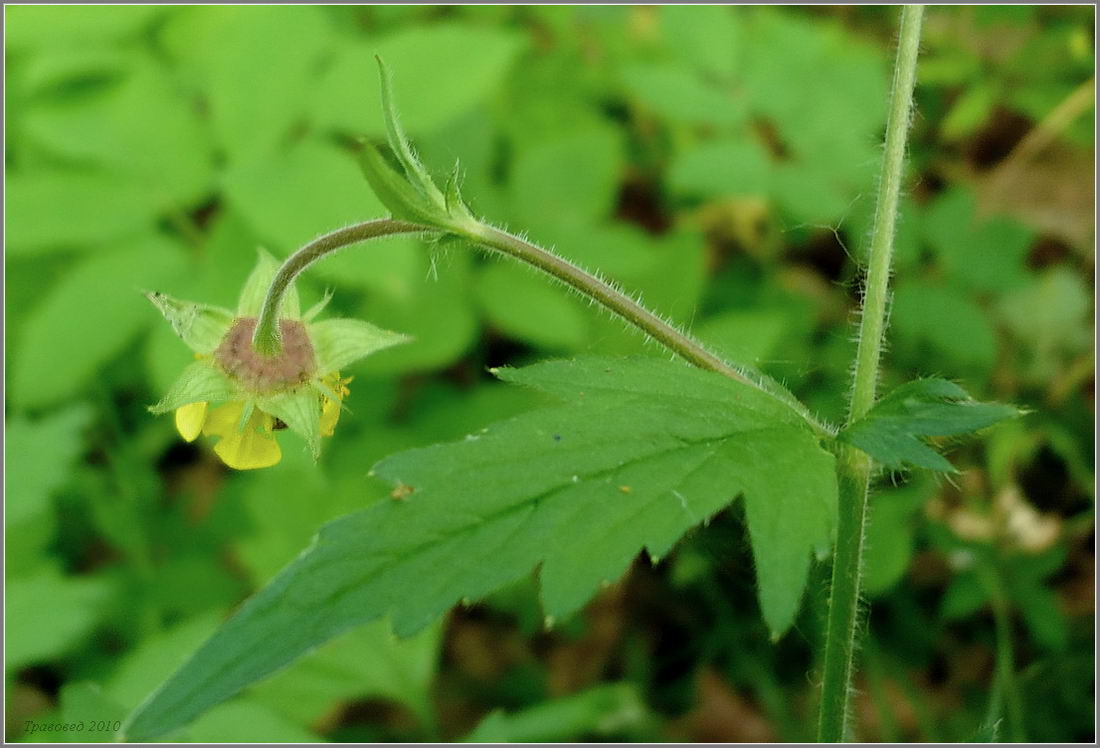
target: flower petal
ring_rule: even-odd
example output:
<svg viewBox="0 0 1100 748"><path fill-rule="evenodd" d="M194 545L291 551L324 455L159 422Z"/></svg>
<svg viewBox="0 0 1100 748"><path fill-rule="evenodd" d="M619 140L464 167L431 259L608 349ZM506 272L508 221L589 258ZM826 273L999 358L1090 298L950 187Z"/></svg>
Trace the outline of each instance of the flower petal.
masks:
<svg viewBox="0 0 1100 748"><path fill-rule="evenodd" d="M226 436L238 430L244 409L244 401L233 401L220 406L209 412L202 428L202 434L209 436Z"/></svg>
<svg viewBox="0 0 1100 748"><path fill-rule="evenodd" d="M325 396L323 402L319 426L321 437L331 437L339 420L341 409L341 405Z"/></svg>
<svg viewBox="0 0 1100 748"><path fill-rule="evenodd" d="M281 450L273 434L273 418L259 409L254 410L243 430L237 428L240 416L243 412L243 403L235 402L218 408L207 420L209 427L204 427L204 433L218 434L222 437L213 449L228 467L240 470L256 469L272 466L281 460Z"/></svg>
<svg viewBox="0 0 1100 748"><path fill-rule="evenodd" d="M177 408L175 414L175 424L180 434L185 441L192 442L199 436L202 431L203 424L206 419L207 402L195 402Z"/></svg>

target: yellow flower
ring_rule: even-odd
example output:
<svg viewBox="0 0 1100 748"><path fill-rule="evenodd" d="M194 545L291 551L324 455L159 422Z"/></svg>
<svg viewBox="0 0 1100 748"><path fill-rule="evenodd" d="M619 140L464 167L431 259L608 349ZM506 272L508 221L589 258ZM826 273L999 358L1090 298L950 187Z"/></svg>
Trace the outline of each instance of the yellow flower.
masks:
<svg viewBox="0 0 1100 748"><path fill-rule="evenodd" d="M282 351L270 357L259 353L250 345L259 308L278 263L262 250L259 263L246 283L236 312L196 303L180 301L159 293L147 294L198 358L186 369L162 400L149 409L155 413L174 411L176 429L188 443L202 435L217 438L213 451L228 467L243 470L267 467L278 463L283 455L275 433L286 428L304 437L315 458L320 454L320 437L333 435L352 378L341 378L340 369L373 352L409 340L406 336L386 331L359 320L332 319L314 323L313 318L323 309L328 297L302 316L296 292L290 288L279 314Z"/></svg>
<svg viewBox="0 0 1100 748"><path fill-rule="evenodd" d="M323 396L322 409L320 420L320 433L322 437L332 436L343 406L342 401L350 392L347 385L352 381L352 377L341 379L339 372L335 372L324 379L324 383L337 398L333 399L328 395Z"/></svg>

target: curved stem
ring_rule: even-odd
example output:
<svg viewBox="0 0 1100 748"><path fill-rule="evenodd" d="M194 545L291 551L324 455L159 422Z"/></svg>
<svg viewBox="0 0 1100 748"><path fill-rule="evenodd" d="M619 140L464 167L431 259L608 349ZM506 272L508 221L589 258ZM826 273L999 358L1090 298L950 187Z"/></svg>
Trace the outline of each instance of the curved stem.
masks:
<svg viewBox="0 0 1100 748"><path fill-rule="evenodd" d="M281 349L276 315L285 293L297 276L312 263L344 247L370 239L399 234L456 234L482 247L513 257L559 280L588 298L597 302L690 363L707 370L713 371L760 390L793 407L820 436L832 436L835 430L815 419L805 406L779 384L762 373L740 368L720 358L702 344L644 307L617 288L560 257L508 233L482 223L449 230L392 219L381 219L354 225L319 237L290 256L278 270L266 295L253 337L253 347L266 355L277 355Z"/></svg>
<svg viewBox="0 0 1100 748"><path fill-rule="evenodd" d="M866 278L848 423L862 417L874 404L886 314L891 259L917 62L923 6L916 5L903 7L887 123L886 136ZM869 456L853 448L842 445L838 459L839 511L825 647L818 739L833 742L844 739L856 641L868 494L872 465Z"/></svg>
<svg viewBox="0 0 1100 748"><path fill-rule="evenodd" d="M511 234L482 223L476 231L467 237L471 240L524 262L556 278L583 295L597 302L682 358L700 368L718 373L763 391L781 400L798 412L819 435L832 435L832 429L816 420L806 407L779 384L762 373L743 368L726 361L709 350L700 342L644 307L617 288L556 255Z"/></svg>
<svg viewBox="0 0 1100 748"><path fill-rule="evenodd" d="M295 279L305 268L325 255L359 242L391 235L432 231L429 227L391 219L380 219L357 224L328 233L308 243L285 260L277 272L267 292L253 336L253 346L258 352L271 356L281 352L281 344L276 316L284 295Z"/></svg>

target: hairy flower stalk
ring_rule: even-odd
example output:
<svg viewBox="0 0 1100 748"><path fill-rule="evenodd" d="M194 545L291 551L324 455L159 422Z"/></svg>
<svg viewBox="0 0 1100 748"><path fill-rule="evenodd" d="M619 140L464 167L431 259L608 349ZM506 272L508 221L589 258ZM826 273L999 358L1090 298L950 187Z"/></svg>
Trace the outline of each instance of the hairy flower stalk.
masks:
<svg viewBox="0 0 1100 748"><path fill-rule="evenodd" d="M278 270L267 292L253 339L255 350L264 355L277 355L281 348L280 333L274 321L282 298L296 276L314 262L346 246L389 235L416 233L428 236L458 236L483 249L512 257L549 275L618 316L688 362L765 392L795 409L820 436L833 436L836 430L820 421L783 386L758 370L725 361L695 339L638 303L620 289L549 251L473 217L458 192L457 168L443 191L438 188L414 154L401 127L393 105L388 74L380 59L382 90L390 149L402 168L399 172L370 143L364 143L361 161L364 173L377 195L392 212L392 218L369 221L323 235L291 255Z"/></svg>
<svg viewBox="0 0 1100 748"><path fill-rule="evenodd" d="M848 420L849 424L863 417L874 403L886 316L891 259L918 54L923 7L915 4L902 9L897 56L889 105L884 154L881 169L862 308L859 338ZM844 741L857 636L868 495L873 461L864 451L841 444L839 455L839 514L826 635L818 739L829 742Z"/></svg>

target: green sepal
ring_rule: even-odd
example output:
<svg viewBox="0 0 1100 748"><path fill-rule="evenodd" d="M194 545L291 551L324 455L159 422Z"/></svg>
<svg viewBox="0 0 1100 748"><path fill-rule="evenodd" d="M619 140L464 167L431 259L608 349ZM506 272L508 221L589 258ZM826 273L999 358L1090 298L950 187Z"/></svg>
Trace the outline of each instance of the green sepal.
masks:
<svg viewBox="0 0 1100 748"><path fill-rule="evenodd" d="M257 263L243 286L238 303L237 314L241 317L259 317L265 297L280 266L279 261L263 248L259 248ZM291 284L284 296L278 318L299 319L301 315L299 296L295 286Z"/></svg>
<svg viewBox="0 0 1100 748"><path fill-rule="evenodd" d="M391 76L381 57L376 55L375 59L379 67L383 113L390 147L401 164L409 181L433 204L446 210L446 203L443 195L434 184L426 169L413 152L407 136L402 128L393 98Z"/></svg>
<svg viewBox="0 0 1100 748"><path fill-rule="evenodd" d="M468 216L471 215L461 196L460 190L461 176L461 168L460 163L456 160L453 170L447 181L444 192L445 206L448 214L452 214L460 213Z"/></svg>
<svg viewBox="0 0 1100 748"><path fill-rule="evenodd" d="M361 320L338 318L326 320L308 325L307 330L311 340L318 369L318 376L322 377L332 372L340 370L356 361L382 349L410 341L410 336L386 330Z"/></svg>
<svg viewBox="0 0 1100 748"><path fill-rule="evenodd" d="M232 324L235 315L229 310L214 306L181 300L156 291L146 292L146 296L172 326L174 330L187 346L197 353L206 355L212 353L222 341Z"/></svg>
<svg viewBox="0 0 1100 748"><path fill-rule="evenodd" d="M407 136L401 126L393 99L390 77L384 62L376 56L380 75L383 111L389 146L400 169L395 168L373 144L365 143L360 156L360 165L374 192L395 218L422 223L445 230L470 231L478 224L458 194L458 179L453 179L448 183L446 196L437 187L426 169L412 150Z"/></svg>
<svg viewBox="0 0 1100 748"><path fill-rule="evenodd" d="M977 431L1003 420L1021 415L1022 411L1010 405L976 402L958 385L943 379L931 378L912 381L899 387L883 398L863 417L840 432L837 438L862 450L889 469L901 469L906 466L921 467L943 472L958 472L949 462L924 441L929 437L957 436Z"/></svg>
<svg viewBox="0 0 1100 748"><path fill-rule="evenodd" d="M333 297L333 291L330 289L326 289L321 299L307 310L302 317L303 322L310 322L320 314L327 306Z"/></svg>
<svg viewBox="0 0 1100 748"><path fill-rule="evenodd" d="M318 458L320 454L320 398L310 386L303 386L291 391L277 394L257 399L257 405L261 410L283 421L291 431L303 437L306 441L314 458Z"/></svg>
<svg viewBox="0 0 1100 748"><path fill-rule="evenodd" d="M197 361L187 366L170 388L167 394L156 404L148 408L153 414L162 414L176 409L182 406L198 402L223 402L233 399L238 393L231 380L216 368L208 361Z"/></svg>
<svg viewBox="0 0 1100 748"><path fill-rule="evenodd" d="M434 226L445 224L449 219L443 206L433 204L425 195L413 186L405 176L392 167L374 144L364 142L359 161L362 171L375 194L394 218L418 222Z"/></svg>

